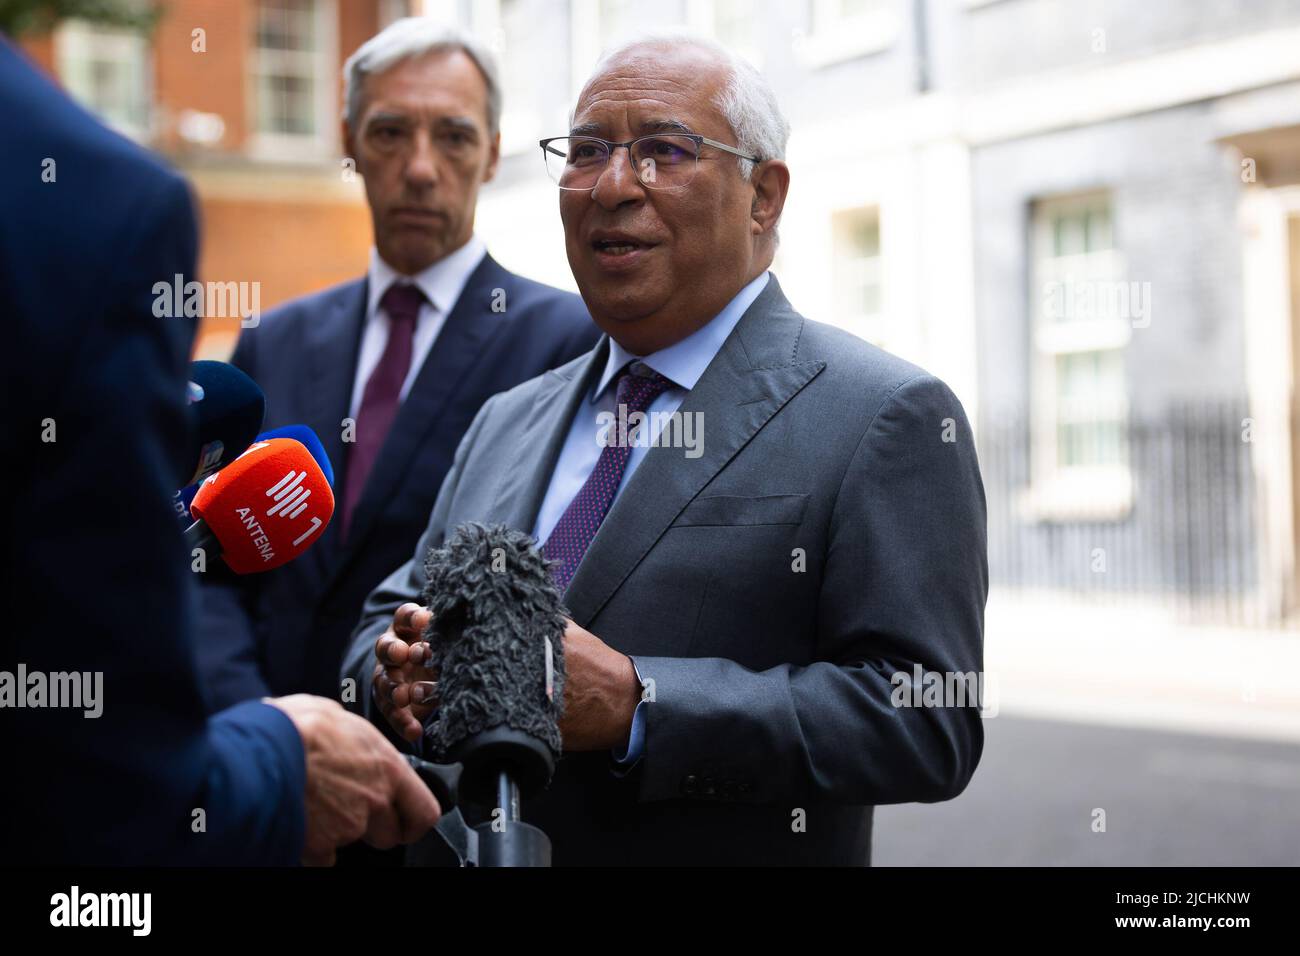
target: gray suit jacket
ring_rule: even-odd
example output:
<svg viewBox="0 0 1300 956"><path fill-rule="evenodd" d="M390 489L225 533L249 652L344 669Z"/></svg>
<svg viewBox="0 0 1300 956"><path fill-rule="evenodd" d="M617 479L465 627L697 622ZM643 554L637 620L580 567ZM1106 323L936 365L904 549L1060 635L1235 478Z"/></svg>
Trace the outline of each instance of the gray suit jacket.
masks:
<svg viewBox="0 0 1300 956"><path fill-rule="evenodd" d="M680 408L703 416L703 455L689 459L680 448L652 447L602 524L564 596L573 620L631 657L652 686L644 757L629 776L616 777L606 753L566 753L549 790L524 807L524 817L550 834L556 864L868 864L869 858L873 804L950 799L966 786L980 757L984 737L977 706L896 707L891 699L897 672L980 672L987 581L985 504L972 435L959 402L942 381L848 334L796 314L772 277ZM374 643L401 602L417 600L425 554L464 521L501 522L530 533L575 409L604 365L609 345L604 338L591 353L487 401L462 441L413 559L371 593L342 672L363 687L357 708L385 727L369 695Z"/></svg>

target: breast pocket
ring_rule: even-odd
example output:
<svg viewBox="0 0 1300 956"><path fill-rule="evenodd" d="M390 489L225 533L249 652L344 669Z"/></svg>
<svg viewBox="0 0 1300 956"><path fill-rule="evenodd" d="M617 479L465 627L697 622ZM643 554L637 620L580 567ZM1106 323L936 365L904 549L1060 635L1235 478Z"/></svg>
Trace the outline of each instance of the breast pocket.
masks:
<svg viewBox="0 0 1300 956"><path fill-rule="evenodd" d="M683 510L672 527L745 526L764 526L797 525L802 522L809 498L808 494L780 494L760 496L702 496L695 499Z"/></svg>
<svg viewBox="0 0 1300 956"><path fill-rule="evenodd" d="M809 607L816 584L807 573L799 573L798 552L811 544L802 525L810 503L808 494L779 494L758 496L699 496L680 513L665 539L674 573L704 582L686 651L680 656L721 656L756 669L799 658L798 648L803 646L802 632L809 629L815 616Z"/></svg>

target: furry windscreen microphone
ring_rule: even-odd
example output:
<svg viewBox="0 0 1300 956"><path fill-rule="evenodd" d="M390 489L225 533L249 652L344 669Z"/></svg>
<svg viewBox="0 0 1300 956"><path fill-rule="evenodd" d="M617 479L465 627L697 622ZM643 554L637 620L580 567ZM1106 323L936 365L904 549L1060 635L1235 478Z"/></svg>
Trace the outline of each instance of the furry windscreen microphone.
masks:
<svg viewBox="0 0 1300 956"><path fill-rule="evenodd" d="M559 758L562 744L557 722L562 713L564 678L563 639L566 614L547 564L528 535L499 525L488 527L472 522L460 526L442 548L431 549L426 560L427 586L421 597L433 616L425 637L432 650L431 666L438 668L439 716L430 729L429 739L443 759L476 734L504 726L534 738L549 747L553 759Z"/></svg>

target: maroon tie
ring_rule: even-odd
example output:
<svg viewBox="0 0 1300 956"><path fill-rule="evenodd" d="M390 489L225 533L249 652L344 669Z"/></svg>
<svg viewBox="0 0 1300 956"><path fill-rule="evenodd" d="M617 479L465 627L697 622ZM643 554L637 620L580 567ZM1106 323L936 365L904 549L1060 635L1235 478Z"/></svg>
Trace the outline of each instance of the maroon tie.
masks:
<svg viewBox="0 0 1300 956"><path fill-rule="evenodd" d="M383 354L366 383L356 421L353 447L349 454L345 478L342 535L345 541L349 532L353 515L372 469L400 406L402 386L410 369L413 347L413 339L420 307L425 297L415 285L393 283L380 299L380 306L389 317L389 334Z"/></svg>
<svg viewBox="0 0 1300 956"><path fill-rule="evenodd" d="M611 439L603 448L593 469L558 521L542 548L542 555L553 564L552 575L558 587L565 591L613 503L631 454L630 435L629 443L621 444ZM616 406L626 406L628 415L634 412L645 412L658 396L675 384L640 361L629 364L617 377ZM648 422L640 427L649 428Z"/></svg>

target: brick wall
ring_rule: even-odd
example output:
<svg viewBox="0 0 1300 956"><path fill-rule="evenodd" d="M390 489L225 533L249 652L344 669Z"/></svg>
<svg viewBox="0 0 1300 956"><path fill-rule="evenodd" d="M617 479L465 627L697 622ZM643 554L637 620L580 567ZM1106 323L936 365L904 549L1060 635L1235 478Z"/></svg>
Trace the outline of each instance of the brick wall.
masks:
<svg viewBox="0 0 1300 956"><path fill-rule="evenodd" d="M290 168L253 161L245 154L251 132L249 58L256 21L256 0L168 0L152 41L152 147L162 152L193 182L200 215L201 245L199 276L207 280L260 282L261 310L363 274L372 240L369 216L360 188L341 188L337 159ZM378 29L378 0L337 0L337 103L342 106L341 68L346 58ZM221 141L202 148L181 140L178 122L185 109L220 115L225 127ZM226 357L238 332L237 318L205 320L196 349L206 357ZM48 72L55 73L55 43L52 36L24 38L23 46ZM203 51L195 50L194 30L203 29Z"/></svg>
<svg viewBox="0 0 1300 956"><path fill-rule="evenodd" d="M157 147L172 152L181 146L174 122L182 110L189 109L220 115L225 123L225 135L217 147L228 150L242 149L248 132L247 86L249 45L254 27L255 0L174 0L159 24L154 43L155 83L155 104L165 122L158 124L160 138ZM194 52L193 30L203 29L204 52Z"/></svg>
<svg viewBox="0 0 1300 956"><path fill-rule="evenodd" d="M204 241L199 274L203 280L259 282L262 312L288 299L358 277L366 268L371 232L368 208L358 203L293 201L282 202L201 197ZM221 348L232 348L238 322L232 318L206 321L202 335L222 343ZM218 347L203 342L205 351ZM220 353L209 357L225 358Z"/></svg>

